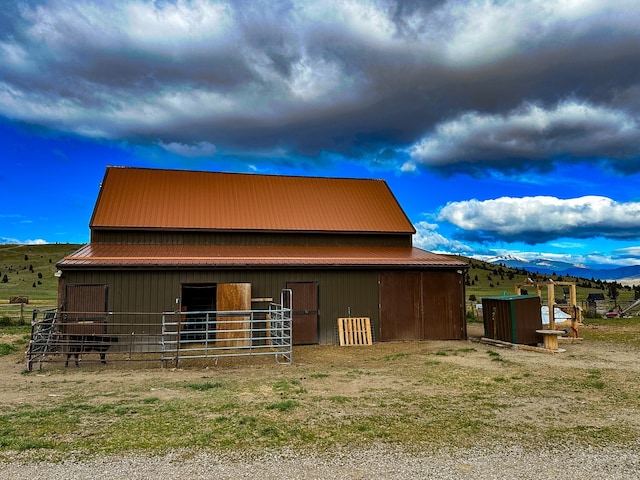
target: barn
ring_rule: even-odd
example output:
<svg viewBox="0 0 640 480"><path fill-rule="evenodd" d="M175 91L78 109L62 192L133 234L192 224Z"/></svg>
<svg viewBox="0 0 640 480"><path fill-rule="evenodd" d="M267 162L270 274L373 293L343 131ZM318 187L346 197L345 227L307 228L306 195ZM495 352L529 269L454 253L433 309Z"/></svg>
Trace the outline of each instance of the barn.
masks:
<svg viewBox="0 0 640 480"><path fill-rule="evenodd" d="M337 344L336 323L339 317L356 316L370 318L374 341L466 339L465 302L465 262L412 247L414 228L387 185L383 180L245 174L122 167L107 167L90 222L91 242L59 262L59 301L62 311L147 312L222 310L248 308L277 297L284 288L292 291L292 344Z"/></svg>

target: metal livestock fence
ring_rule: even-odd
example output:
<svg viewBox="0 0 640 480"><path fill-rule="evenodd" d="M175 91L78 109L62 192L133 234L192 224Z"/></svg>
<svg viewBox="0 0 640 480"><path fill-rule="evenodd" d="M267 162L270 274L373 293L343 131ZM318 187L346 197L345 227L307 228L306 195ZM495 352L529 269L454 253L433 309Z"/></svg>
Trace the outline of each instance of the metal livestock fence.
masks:
<svg viewBox="0 0 640 480"><path fill-rule="evenodd" d="M262 355L273 356L276 362L290 364L292 360L292 346L291 327L292 315L290 290L283 290L280 303L270 303L268 308L260 310L241 310L145 313L141 312L72 312L55 309L34 311L29 348L26 353L28 370L46 363L80 364L80 362L108 362L127 361L159 362L163 367L169 364L179 366L183 360Z"/></svg>

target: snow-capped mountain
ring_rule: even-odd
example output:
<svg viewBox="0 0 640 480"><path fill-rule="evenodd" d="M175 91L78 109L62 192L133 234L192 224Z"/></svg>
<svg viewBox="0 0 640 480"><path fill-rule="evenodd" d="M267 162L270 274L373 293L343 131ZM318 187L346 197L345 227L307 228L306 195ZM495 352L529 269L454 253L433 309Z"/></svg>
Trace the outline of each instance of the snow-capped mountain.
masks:
<svg viewBox="0 0 640 480"><path fill-rule="evenodd" d="M531 272L537 272L541 274L553 274L580 277L589 279L612 280L640 279L640 265L612 268L610 266L598 265L589 266L582 264L577 264L541 258L530 260L510 255L505 255L484 260L495 265L501 264L513 268L524 269Z"/></svg>

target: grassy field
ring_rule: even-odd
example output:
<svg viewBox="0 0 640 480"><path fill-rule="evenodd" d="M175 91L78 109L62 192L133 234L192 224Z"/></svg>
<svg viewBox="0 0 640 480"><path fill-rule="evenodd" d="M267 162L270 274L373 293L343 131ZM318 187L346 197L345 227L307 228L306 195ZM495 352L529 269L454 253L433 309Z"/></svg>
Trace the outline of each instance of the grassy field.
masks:
<svg viewBox="0 0 640 480"><path fill-rule="evenodd" d="M607 310L617 305L627 306L633 302L636 295L636 291L633 286L624 286L616 283L618 296L615 300L608 297L609 289L612 282L605 282L598 279L588 279L555 275L549 276L539 275L521 270L508 268L490 264L476 260L463 258L463 260L470 262L470 267L467 278L468 283L466 289L468 308L479 301L484 297L501 295L505 294L511 295L515 294L515 285L523 283L527 278L531 278L534 282L542 282L549 277L556 281L574 282L576 284L577 302L586 312L586 299L590 293L601 293L605 295ZM562 288L558 286L555 290L555 297L560 299L563 295ZM542 288L542 301L547 302L547 289ZM529 288L527 293L536 295L535 289ZM470 300L475 297L476 301Z"/></svg>
<svg viewBox="0 0 640 480"><path fill-rule="evenodd" d="M56 270L55 264L67 255L78 249L81 245L69 244L25 245L0 244L0 304L8 303L11 296L28 296L30 303L55 303L57 299L57 292L58 280L54 275Z"/></svg>
<svg viewBox="0 0 640 480"><path fill-rule="evenodd" d="M480 445L505 445L544 450L560 445L565 449L603 448L637 444L640 439L640 325L639 319L589 321L581 332L585 342L566 345L567 352L554 355L495 347L471 341L378 343L371 347L304 346L294 348L294 365L278 365L266 357L232 358L189 364L180 369L149 368L133 364L85 364L79 368L49 367L42 371L27 372L24 367L25 336L19 332L0 329L0 453L0 461L77 458L109 454L141 453L155 456L176 448L248 454L272 448L288 448L310 452L336 448L349 449L384 444L419 450Z"/></svg>

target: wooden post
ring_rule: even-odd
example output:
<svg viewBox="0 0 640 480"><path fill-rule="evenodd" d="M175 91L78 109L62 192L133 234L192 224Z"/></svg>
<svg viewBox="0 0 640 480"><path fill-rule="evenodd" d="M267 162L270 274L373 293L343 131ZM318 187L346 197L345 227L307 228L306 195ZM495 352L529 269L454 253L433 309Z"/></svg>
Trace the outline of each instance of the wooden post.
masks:
<svg viewBox="0 0 640 480"><path fill-rule="evenodd" d="M555 328L554 308L555 302L554 284L550 282L548 284L548 299L549 321L549 330L554 330Z"/></svg>

